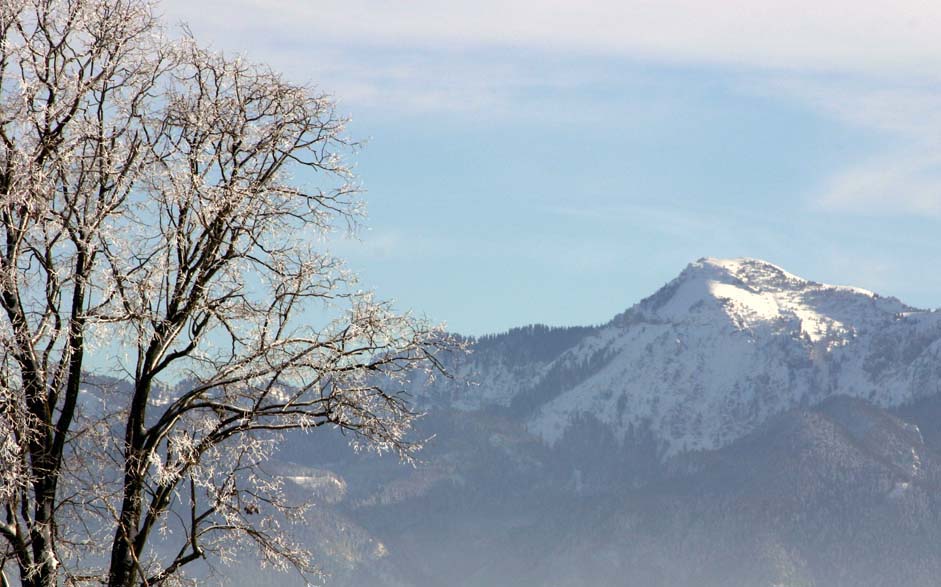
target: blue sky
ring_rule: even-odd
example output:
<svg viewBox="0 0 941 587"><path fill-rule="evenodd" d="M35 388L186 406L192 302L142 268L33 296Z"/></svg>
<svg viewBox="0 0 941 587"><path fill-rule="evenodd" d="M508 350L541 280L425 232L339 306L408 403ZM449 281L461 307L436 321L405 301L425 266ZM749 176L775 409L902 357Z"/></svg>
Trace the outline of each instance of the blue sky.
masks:
<svg viewBox="0 0 941 587"><path fill-rule="evenodd" d="M169 0L160 7L170 22L187 21L198 38L216 48L268 63L295 80L312 83L338 97L341 111L352 115L351 135L368 143L356 158L359 177L368 191L369 218L360 242L342 241L335 248L376 292L465 334L482 334L528 323L587 324L604 322L661 286L691 261L702 256L763 258L816 281L862 286L924 308L941 304L941 5L919 1L877 2L737 1L511 2L327 0L321 2L250 0L191 2Z"/></svg>

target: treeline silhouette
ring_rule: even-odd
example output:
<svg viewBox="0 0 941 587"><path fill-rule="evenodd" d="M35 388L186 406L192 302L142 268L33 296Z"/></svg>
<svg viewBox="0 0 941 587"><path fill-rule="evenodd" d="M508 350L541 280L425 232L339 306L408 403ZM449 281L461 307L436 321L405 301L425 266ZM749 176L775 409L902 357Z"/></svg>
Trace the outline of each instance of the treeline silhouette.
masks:
<svg viewBox="0 0 941 587"><path fill-rule="evenodd" d="M534 324L515 328L502 333L485 335L470 339L473 343L476 352L501 354L509 365L525 361L549 362L576 344L579 340L597 328L592 326L555 327L541 324Z"/></svg>

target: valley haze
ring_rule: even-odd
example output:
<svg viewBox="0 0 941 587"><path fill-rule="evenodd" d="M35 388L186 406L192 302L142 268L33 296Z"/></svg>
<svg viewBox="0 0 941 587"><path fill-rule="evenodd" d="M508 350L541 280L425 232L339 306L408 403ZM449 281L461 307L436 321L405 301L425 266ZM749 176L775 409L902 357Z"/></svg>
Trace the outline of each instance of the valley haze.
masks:
<svg viewBox="0 0 941 587"><path fill-rule="evenodd" d="M297 434L284 444L279 467L298 492L323 500L303 534L322 556L333 584L426 587L443 585L534 586L621 585L643 587L719 587L936 585L941 565L941 317L861 288L816 283L760 259L703 259L690 263L673 281L601 326L555 328L535 325L469 340L473 352L442 357L454 378L414 383L409 393L426 413L416 435L431 438L415 468L348 452L341 440Z"/></svg>

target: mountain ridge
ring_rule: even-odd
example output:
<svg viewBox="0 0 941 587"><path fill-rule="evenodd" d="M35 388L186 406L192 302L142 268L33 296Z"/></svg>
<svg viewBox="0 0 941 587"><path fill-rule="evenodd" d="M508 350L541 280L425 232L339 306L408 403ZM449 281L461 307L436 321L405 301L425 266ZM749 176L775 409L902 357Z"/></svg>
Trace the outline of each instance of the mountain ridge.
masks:
<svg viewBox="0 0 941 587"><path fill-rule="evenodd" d="M413 468L371 455L351 454L340 436L296 434L284 440L275 471L291 490L319 502L304 525L303 541L316 547L338 586L376 585L381 587L642 585L652 587L802 586L863 587L936 585L941 563L941 316L865 290L809 281L758 259L703 259L694 262L657 292L600 326L559 328L533 326L468 340L475 352L442 357L454 376L408 390L426 416L417 422L416 438L431 438ZM233 585L258 574L249 562Z"/></svg>
<svg viewBox="0 0 941 587"><path fill-rule="evenodd" d="M855 396L885 407L907 404L930 391L922 388L941 378L941 316L858 287L829 285L799 277L770 262L750 258L720 259L704 257L687 265L677 277L604 325L582 328L557 355L533 352L534 360L513 360L500 351L500 337L492 337L491 347L453 366L461 383L446 383L422 393L429 401L469 410L512 408L525 419L528 429L550 446L559 441L579 417L591 416L622 440L632 430L649 427L665 459L689 451L710 450L726 446L772 416L801 405L815 405L834 395ZM518 345L538 345L538 338L514 341ZM516 355L527 356L525 349L515 348Z"/></svg>

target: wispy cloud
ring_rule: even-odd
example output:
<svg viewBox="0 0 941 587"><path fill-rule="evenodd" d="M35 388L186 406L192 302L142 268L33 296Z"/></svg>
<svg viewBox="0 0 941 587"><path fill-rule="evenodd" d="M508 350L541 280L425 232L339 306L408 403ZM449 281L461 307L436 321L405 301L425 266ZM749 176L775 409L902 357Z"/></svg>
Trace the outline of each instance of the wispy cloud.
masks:
<svg viewBox="0 0 941 587"><path fill-rule="evenodd" d="M876 133L885 147L869 157L833 173L813 195L813 204L821 209L846 213L885 215L941 216L941 86L924 79L907 80L893 79L876 81L863 77L846 77L831 79L799 77L767 80L761 86L764 93L800 102L848 125Z"/></svg>
<svg viewBox="0 0 941 587"><path fill-rule="evenodd" d="M941 153L897 153L881 158L876 158L843 170L831 178L820 191L817 204L824 209L850 213L888 215L909 214L923 216L941 216Z"/></svg>
<svg viewBox="0 0 941 587"><path fill-rule="evenodd" d="M578 68L569 68L565 76L540 69L539 62L575 56L612 58L652 63L740 68L748 71L823 72L847 72L869 76L918 76L938 79L941 62L941 3L918 0L873 1L827 0L753 0L749 2L705 2L694 0L564 2L560 0L458 0L452 1L308 0L163 0L161 7L169 21L190 21L200 38L232 51L250 48L251 56L272 63L297 78L315 80L352 102L369 106L381 104L408 112L445 109L484 112L518 101L519 89L553 83L579 83ZM540 57L521 62L517 57L528 52Z"/></svg>
<svg viewBox="0 0 941 587"><path fill-rule="evenodd" d="M759 0L715 3L692 0L563 2L559 0L457 0L453 1L307 0L165 0L162 6L169 20L191 21L199 35L228 50L251 47L250 54L299 79L315 81L341 98L344 107L405 114L448 113L525 118L595 117L595 124L613 116L602 99L587 95L612 70L569 63L553 69L552 60L595 57L635 62L715 67L740 73L754 88L785 100L804 104L825 116L884 137L886 146L872 157L835 171L812 196L812 205L823 210L869 214L941 215L941 5L921 0ZM640 120L656 100L634 104Z"/></svg>
<svg viewBox="0 0 941 587"><path fill-rule="evenodd" d="M937 132L941 125L941 85L921 77L907 78L852 76L795 76L766 78L751 87L770 95L796 99L848 124L919 140L941 140Z"/></svg>
<svg viewBox="0 0 941 587"><path fill-rule="evenodd" d="M565 2L561 0L468 0L444 2L437 0L324 0L320 1L214 0L196 3L182 0L169 0L165 5L169 17L199 20L206 14L212 15L213 27L230 33L267 33L269 44L329 44L347 46L403 46L459 49L484 46L524 47L563 52L581 52L644 58L811 70L897 71L901 69L934 72L941 63L941 4L919 0L829 0L760 0L716 3L691 0Z"/></svg>

